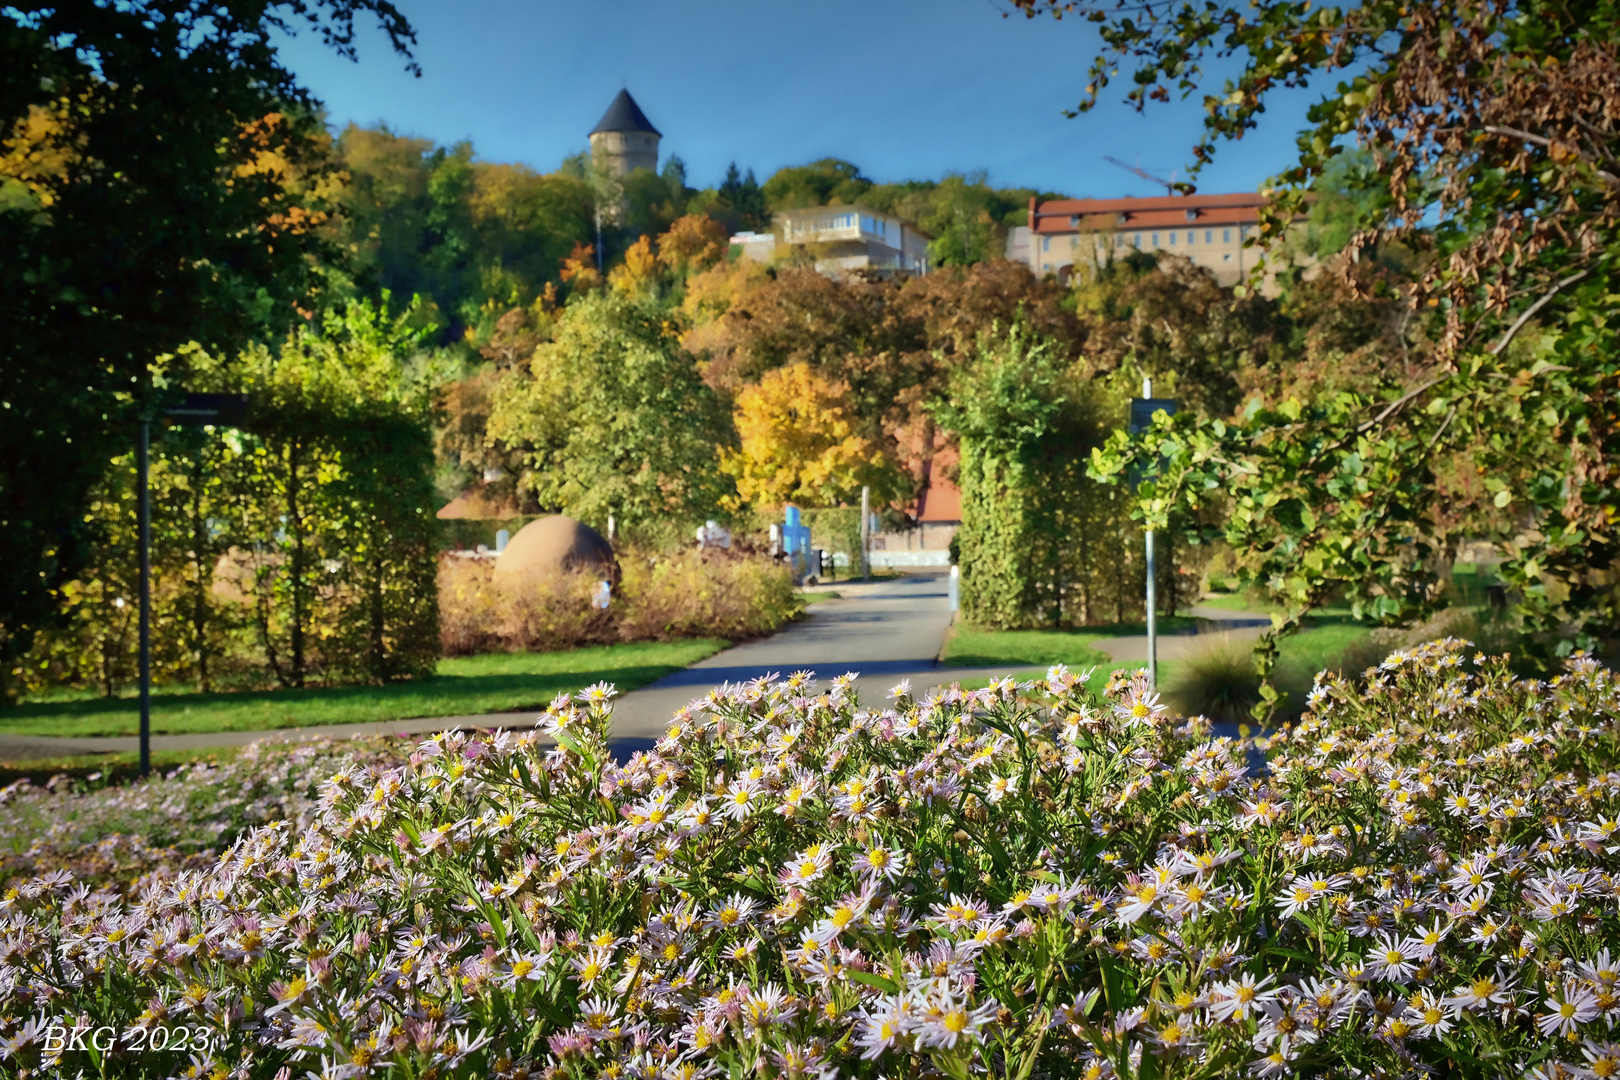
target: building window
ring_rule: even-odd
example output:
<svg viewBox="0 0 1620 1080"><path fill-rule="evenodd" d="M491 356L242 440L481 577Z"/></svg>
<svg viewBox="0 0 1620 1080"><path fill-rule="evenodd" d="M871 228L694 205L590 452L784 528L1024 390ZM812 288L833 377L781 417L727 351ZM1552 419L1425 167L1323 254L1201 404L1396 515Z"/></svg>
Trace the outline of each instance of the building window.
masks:
<svg viewBox="0 0 1620 1080"><path fill-rule="evenodd" d="M1186 235L1186 242L1190 245L1195 242L1195 235L1193 230L1189 230Z"/></svg>
<svg viewBox="0 0 1620 1080"><path fill-rule="evenodd" d="M1169 234L1169 240L1171 245L1173 246L1177 244L1177 233L1173 231Z"/></svg>
<svg viewBox="0 0 1620 1080"><path fill-rule="evenodd" d="M1133 246L1138 249L1140 249L1142 245L1142 233L1136 233L1133 237Z"/></svg>
<svg viewBox="0 0 1620 1080"><path fill-rule="evenodd" d="M1223 243L1231 243L1231 230L1229 229L1223 229Z"/></svg>
<svg viewBox="0 0 1620 1080"><path fill-rule="evenodd" d="M1078 229L1080 224L1080 220L1079 216L1075 215L1069 218L1070 229Z"/></svg>
<svg viewBox="0 0 1620 1080"><path fill-rule="evenodd" d="M1213 243L1213 230L1205 230L1204 237L1204 242L1207 244Z"/></svg>
<svg viewBox="0 0 1620 1080"><path fill-rule="evenodd" d="M1042 252L1050 250L1050 236L1042 236Z"/></svg>
<svg viewBox="0 0 1620 1080"><path fill-rule="evenodd" d="M1152 234L1151 239L1152 246L1156 248L1159 246L1159 234L1155 232Z"/></svg>

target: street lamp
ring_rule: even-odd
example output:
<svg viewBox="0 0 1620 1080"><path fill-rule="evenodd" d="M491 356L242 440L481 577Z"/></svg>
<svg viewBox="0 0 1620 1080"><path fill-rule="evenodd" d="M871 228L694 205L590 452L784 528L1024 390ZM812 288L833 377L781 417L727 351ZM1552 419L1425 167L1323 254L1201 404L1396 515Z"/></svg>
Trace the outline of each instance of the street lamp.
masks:
<svg viewBox="0 0 1620 1080"><path fill-rule="evenodd" d="M149 460L151 415L142 416L137 455L139 498L138 506L139 556L139 772L144 778L150 771L150 679L151 654L150 631L151 593ZM176 424L191 426L239 426L245 418L248 402L247 395L214 393L186 393L181 401L162 409L162 418Z"/></svg>
<svg viewBox="0 0 1620 1080"><path fill-rule="evenodd" d="M1154 529L1148 528L1145 533L1147 662L1150 689L1156 690L1157 658L1155 562ZM1175 415L1177 405L1173 399L1153 398L1152 381L1149 377L1143 379L1143 398L1132 399L1130 404L1129 433L1134 435L1150 429L1155 412L1163 411L1170 415Z"/></svg>

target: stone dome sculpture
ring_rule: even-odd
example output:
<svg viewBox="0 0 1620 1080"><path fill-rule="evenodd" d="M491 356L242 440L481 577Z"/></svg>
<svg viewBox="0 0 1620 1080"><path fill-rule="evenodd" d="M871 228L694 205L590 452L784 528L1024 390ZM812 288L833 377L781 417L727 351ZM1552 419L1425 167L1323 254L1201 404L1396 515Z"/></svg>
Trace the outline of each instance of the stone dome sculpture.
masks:
<svg viewBox="0 0 1620 1080"><path fill-rule="evenodd" d="M552 515L530 522L514 535L496 560L494 573L497 579L513 580L534 576L551 576L571 571L585 571L596 573L617 585L619 568L611 546L601 535L587 525L564 515Z"/></svg>

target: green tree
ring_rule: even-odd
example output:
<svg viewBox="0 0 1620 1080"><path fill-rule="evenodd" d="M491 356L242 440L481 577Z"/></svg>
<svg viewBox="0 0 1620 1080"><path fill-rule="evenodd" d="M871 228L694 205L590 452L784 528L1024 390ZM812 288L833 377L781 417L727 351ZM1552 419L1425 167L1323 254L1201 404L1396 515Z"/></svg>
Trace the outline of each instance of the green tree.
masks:
<svg viewBox="0 0 1620 1080"><path fill-rule="evenodd" d="M862 175L858 166L837 158L825 158L804 166L784 167L772 175L762 186L763 198L772 211L837 204L855 204L874 186L872 181Z"/></svg>
<svg viewBox="0 0 1620 1080"><path fill-rule="evenodd" d="M278 61L273 35L305 24L352 57L356 17L374 16L401 53L413 38L410 26L387 0L289 0L283 3L133 0L115 5L22 3L0 12L0 242L0 504L0 700L14 697L16 665L37 629L55 618L58 588L75 577L87 558L93 530L83 511L109 460L133 441L137 416L155 406L148 367L192 340L227 348L290 318L313 284L316 223L326 208L292 182L299 170L321 168L324 140L309 96ZM45 145L25 145L42 132Z"/></svg>
<svg viewBox="0 0 1620 1080"><path fill-rule="evenodd" d="M1104 382L1091 382L1058 341L1034 331L1020 315L1005 331L998 326L981 333L972 356L954 371L945 393L934 404L934 417L959 441L963 523L957 537L964 617L979 626L1017 628L1089 622L1112 607L1116 619L1139 609L1142 569L1128 554L1134 534L1122 499L1084 476L1086 455L1118 418L1122 401Z"/></svg>
<svg viewBox="0 0 1620 1080"><path fill-rule="evenodd" d="M338 139L337 152L349 175L341 196L346 213L339 237L356 255L359 294L374 296L382 289L401 296L420 295L438 307L447 339L458 340L471 328L476 344L488 339L503 312L532 302L558 275L561 262L577 244L594 240L594 219L598 196L589 172L566 167L554 174L540 174L523 166L477 161L469 143L437 148L430 141L399 136L383 127L368 129L350 125Z"/></svg>
<svg viewBox="0 0 1620 1080"><path fill-rule="evenodd" d="M626 297L610 291L574 298L554 327L553 340L540 346L529 364L506 374L498 391L488 425L489 437L518 451L529 468L523 479L543 507L559 510L602 529L609 514L646 535L661 534L711 515L732 487L718 468L718 448L734 444L735 436L722 403L699 377L695 359L680 345L677 329L654 301Z"/></svg>
<svg viewBox="0 0 1620 1080"><path fill-rule="evenodd" d="M746 176L740 175L735 162L731 162L716 192L719 206L732 211L741 227L755 231L766 229L770 223L770 211L765 194L755 177L753 169L748 169Z"/></svg>
<svg viewBox="0 0 1620 1080"><path fill-rule="evenodd" d="M437 373L420 357L424 330L413 329L416 311L397 316L363 301L327 314L318 328L299 328L277 350L256 346L220 377L251 396L255 407L246 432L232 435L231 535L250 584L252 619L264 661L280 686L302 686L314 676L329 682L378 681L430 673L438 653L431 391Z"/></svg>

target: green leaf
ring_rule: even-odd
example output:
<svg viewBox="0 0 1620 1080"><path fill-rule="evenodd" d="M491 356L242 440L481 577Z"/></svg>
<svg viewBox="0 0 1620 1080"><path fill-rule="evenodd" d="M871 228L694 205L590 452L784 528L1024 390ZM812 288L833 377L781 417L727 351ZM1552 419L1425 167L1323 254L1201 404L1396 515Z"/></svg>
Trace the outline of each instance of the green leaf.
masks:
<svg viewBox="0 0 1620 1080"><path fill-rule="evenodd" d="M846 969L846 974L855 981L890 994L898 994L901 988L895 981L886 977L867 972Z"/></svg>

